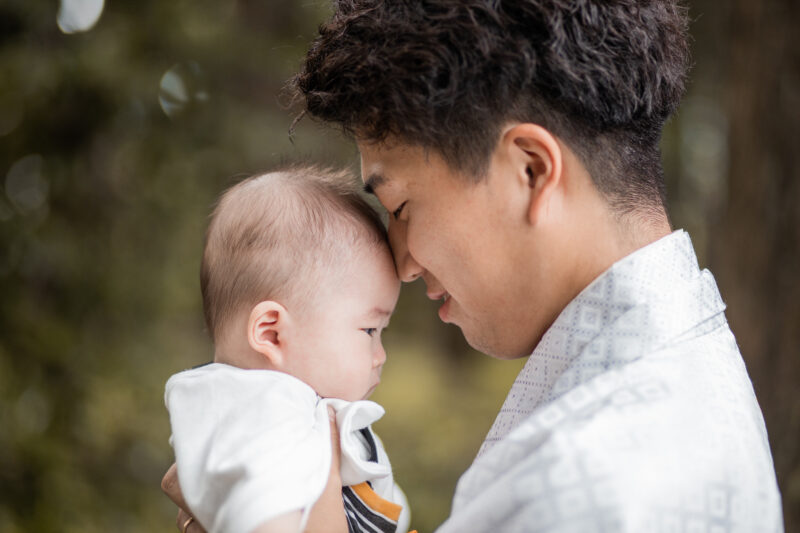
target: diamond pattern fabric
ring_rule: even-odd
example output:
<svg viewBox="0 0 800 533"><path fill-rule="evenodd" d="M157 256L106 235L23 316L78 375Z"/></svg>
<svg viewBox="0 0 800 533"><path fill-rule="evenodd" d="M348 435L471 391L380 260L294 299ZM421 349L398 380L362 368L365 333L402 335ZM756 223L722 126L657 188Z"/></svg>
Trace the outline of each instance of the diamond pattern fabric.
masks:
<svg viewBox="0 0 800 533"><path fill-rule="evenodd" d="M699 269L688 233L677 231L619 261L581 292L563 311L548 330L515 381L474 462L459 481L450 518L437 530L441 533L464 531L479 532L783 532L780 500L764 422L739 350L725 318L723 303L711 272Z"/></svg>

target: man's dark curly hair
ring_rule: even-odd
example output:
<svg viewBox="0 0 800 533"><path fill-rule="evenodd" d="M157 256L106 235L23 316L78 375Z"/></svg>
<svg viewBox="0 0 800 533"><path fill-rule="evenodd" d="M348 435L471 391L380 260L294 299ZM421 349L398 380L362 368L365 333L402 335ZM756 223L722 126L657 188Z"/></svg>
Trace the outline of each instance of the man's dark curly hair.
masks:
<svg viewBox="0 0 800 533"><path fill-rule="evenodd" d="M686 10L675 0L337 0L331 20L322 25L293 84L305 101L306 111L314 117L340 125L344 131L366 141L394 140L435 150L452 167L480 180L486 170L504 124L514 121L540 124L569 145L578 154L598 187L620 212L664 205L664 182L658 145L665 120L675 111L683 94L689 59Z"/></svg>

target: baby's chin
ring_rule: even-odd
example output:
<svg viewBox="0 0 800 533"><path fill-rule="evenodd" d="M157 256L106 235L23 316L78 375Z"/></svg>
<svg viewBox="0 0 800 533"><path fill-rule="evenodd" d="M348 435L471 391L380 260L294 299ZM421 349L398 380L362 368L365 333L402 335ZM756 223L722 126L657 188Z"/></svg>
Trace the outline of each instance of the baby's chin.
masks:
<svg viewBox="0 0 800 533"><path fill-rule="evenodd" d="M352 402L367 400L370 398L377 386L376 384L367 391L360 396L356 395L349 396L341 399Z"/></svg>
<svg viewBox="0 0 800 533"><path fill-rule="evenodd" d="M360 396L358 394L338 395L335 394L331 395L319 394L322 398L331 399L338 399L353 402L357 401L366 400L373 394L378 385L376 384Z"/></svg>

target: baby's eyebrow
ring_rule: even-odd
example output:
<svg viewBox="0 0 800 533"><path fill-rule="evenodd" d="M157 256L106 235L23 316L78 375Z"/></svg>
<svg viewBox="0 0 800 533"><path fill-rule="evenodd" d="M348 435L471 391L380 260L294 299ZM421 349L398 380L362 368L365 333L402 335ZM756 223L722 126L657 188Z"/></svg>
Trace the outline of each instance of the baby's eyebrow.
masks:
<svg viewBox="0 0 800 533"><path fill-rule="evenodd" d="M391 316L392 312L392 311L377 307L374 307L368 314L368 316L373 317L387 317Z"/></svg>
<svg viewBox="0 0 800 533"><path fill-rule="evenodd" d="M364 191L369 194L375 195L375 189L383 185L388 180L383 174L373 173L365 180Z"/></svg>

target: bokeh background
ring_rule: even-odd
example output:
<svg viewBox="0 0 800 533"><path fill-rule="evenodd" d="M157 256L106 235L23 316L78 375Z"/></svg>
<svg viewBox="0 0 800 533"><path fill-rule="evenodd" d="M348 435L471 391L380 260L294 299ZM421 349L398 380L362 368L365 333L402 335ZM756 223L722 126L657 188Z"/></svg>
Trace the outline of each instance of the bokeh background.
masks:
<svg viewBox="0 0 800 533"><path fill-rule="evenodd" d="M308 158L358 168L355 147L335 132L303 119L292 140L286 134L295 115L281 93L330 7L326 0L51 0L1 0L0 5L0 532L174 531L174 508L159 491L159 479L172 460L162 386L170 374L209 359L212 351L202 326L197 269L207 214L216 195L238 177L290 159ZM693 0L691 6L694 61L689 92L679 114L669 123L663 143L673 222L691 232L702 263L715 273L766 419L785 508L787 531L800 530L800 178L800 2L793 0ZM414 526L427 533L447 516L457 476L468 466L523 361L499 362L468 350L456 329L440 324L420 285L406 286L386 341L389 354L383 385L373 398L386 406L388 415L377 425L412 504Z"/></svg>

